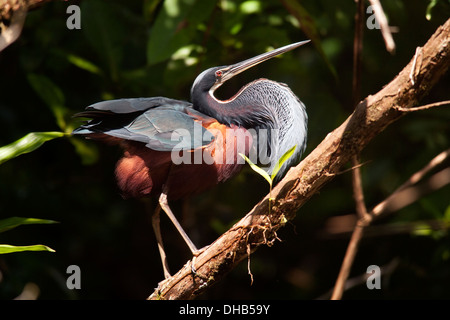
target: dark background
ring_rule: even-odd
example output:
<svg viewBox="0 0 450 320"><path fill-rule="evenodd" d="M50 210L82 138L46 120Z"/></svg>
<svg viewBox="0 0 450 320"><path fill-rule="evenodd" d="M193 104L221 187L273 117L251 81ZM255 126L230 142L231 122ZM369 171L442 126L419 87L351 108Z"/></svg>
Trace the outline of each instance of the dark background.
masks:
<svg viewBox="0 0 450 320"><path fill-rule="evenodd" d="M188 100L190 88L197 74L210 66L232 64L276 47L308 38L301 26L317 32L316 46L311 44L260 65L234 79L220 90L219 97L230 97L243 85L259 76L287 83L306 105L309 117L309 136L307 154L351 113L352 52L355 8L354 1L290 1L304 7L309 20L299 21L285 6L283 1L269 0L235 1L187 0L153 1L87 0L49 3L29 13L21 36L18 41L0 53L0 146L6 145L34 131L70 131L81 123L70 117L92 103L107 99L160 96ZM0 235L0 243L23 245L43 243L57 252L26 252L0 256L0 299L11 299L19 295L28 282L38 285L40 299L145 299L164 277L150 219L156 201L122 200L115 184L114 166L121 153L117 148L78 138L60 138L48 142L34 152L18 157L0 165L0 219L17 216L57 220L60 224L23 226ZM313 299L325 296L334 285L349 239L349 233L332 234L329 227L342 228L342 218L354 212L350 171L338 176L299 210L297 217L277 233L282 241L269 248L264 246L251 256L252 286L245 261L220 282L200 298L260 299ZM447 226L450 219L449 185L376 222L362 243L350 276L365 275L368 265L395 266L382 280L382 290L368 290L364 283L345 292L344 299L450 298L450 239ZM361 154L363 180L366 203L370 207L382 201L410 176L450 145L450 108L440 107L408 115L392 125L375 139ZM382 2L390 24L399 28L394 35L397 49L393 56L387 52L379 30L365 28L362 77L362 97L376 93L408 63L416 51L450 15L449 1L439 1L431 11L431 20L426 19L428 0L391 0ZM200 247L209 244L252 208L269 191L265 180L247 168L239 176L201 195L171 205L195 243ZM162 216L162 229L172 271L176 271L190 258L189 251L167 218ZM447 74L422 104L449 99L450 78ZM68 290L66 286L66 268L73 264L81 267L81 290ZM68 30L66 9L72 3L81 7L81 30ZM446 228L419 233L415 226L422 221L446 222Z"/></svg>

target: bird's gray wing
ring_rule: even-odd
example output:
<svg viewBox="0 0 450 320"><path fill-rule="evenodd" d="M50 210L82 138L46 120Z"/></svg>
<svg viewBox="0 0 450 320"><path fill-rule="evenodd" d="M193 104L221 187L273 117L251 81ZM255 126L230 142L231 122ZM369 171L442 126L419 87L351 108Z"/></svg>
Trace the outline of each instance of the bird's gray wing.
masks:
<svg viewBox="0 0 450 320"><path fill-rule="evenodd" d="M191 103L161 97L151 98L121 99L101 102L87 107L85 111L74 116L91 118L93 119L72 132L76 135L94 136L99 133L126 140L142 142L150 149L162 151L192 150L210 144L214 139L212 134L202 126L202 122L208 122L216 120L193 109Z"/></svg>

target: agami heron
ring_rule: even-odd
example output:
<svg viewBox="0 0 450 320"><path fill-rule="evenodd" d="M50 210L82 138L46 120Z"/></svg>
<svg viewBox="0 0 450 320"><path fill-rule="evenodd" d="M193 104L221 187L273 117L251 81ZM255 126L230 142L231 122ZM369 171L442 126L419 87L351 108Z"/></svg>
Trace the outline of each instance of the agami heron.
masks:
<svg viewBox="0 0 450 320"><path fill-rule="evenodd" d="M118 144L124 148L124 156L118 161L115 172L118 185L125 198L136 197L159 196L159 204L151 221L156 236L166 279L170 275L159 227L159 214L161 207L174 224L190 249L194 257L200 252L186 234L168 205L168 200L176 200L205 190L235 175L242 169L244 162L238 154L255 154L258 162L258 157L265 156L266 171L270 174L280 157L293 146L297 145L294 155L284 164L277 175L279 179L300 156L306 146L307 130L307 116L304 105L287 85L266 79L258 79L244 86L232 98L223 101L216 98L214 92L223 84L238 74L264 61L305 44L308 40L285 46L232 65L215 67L206 70L197 76L191 88L191 103L162 97L122 99L99 102L75 115L92 119L72 132L75 134Z"/></svg>

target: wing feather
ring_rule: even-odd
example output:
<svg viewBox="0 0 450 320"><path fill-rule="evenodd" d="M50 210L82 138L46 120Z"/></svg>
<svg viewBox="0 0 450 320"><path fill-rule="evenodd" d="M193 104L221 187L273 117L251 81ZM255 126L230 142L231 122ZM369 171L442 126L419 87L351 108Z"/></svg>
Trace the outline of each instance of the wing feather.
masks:
<svg viewBox="0 0 450 320"><path fill-rule="evenodd" d="M87 107L85 111L74 116L92 118L85 124L72 132L77 135L97 137L99 133L117 138L144 143L148 148L159 151L190 150L208 145L214 140L213 136L201 123L209 123L216 120L193 109L190 103L182 101L160 97L152 98L120 99L100 102Z"/></svg>

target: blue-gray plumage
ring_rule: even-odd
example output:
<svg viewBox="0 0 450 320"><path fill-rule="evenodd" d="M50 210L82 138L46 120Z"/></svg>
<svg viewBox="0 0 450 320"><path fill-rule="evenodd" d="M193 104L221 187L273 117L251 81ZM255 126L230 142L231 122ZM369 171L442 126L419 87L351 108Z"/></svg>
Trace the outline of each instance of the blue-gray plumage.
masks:
<svg viewBox="0 0 450 320"><path fill-rule="evenodd" d="M266 165L265 170L271 174L279 159L283 155L293 146L297 146L292 157L284 163L277 175L277 179L283 176L288 168L299 159L306 147L307 135L307 123L308 119L304 104L300 100L285 84L265 79L256 80L244 86L231 98L225 101L218 100L214 95L214 91L226 81L243 71L274 56L297 47L310 41L304 41L286 46L255 57L234 65L228 66L211 68L202 72L196 79L191 90L191 98L195 109L228 125L232 124L255 130L259 142L252 147L257 148L258 160L264 161ZM261 140L261 133L267 134L268 139Z"/></svg>
<svg viewBox="0 0 450 320"><path fill-rule="evenodd" d="M141 197L159 194L159 205L153 217L153 227L156 235L166 277L170 277L159 228L159 210L163 209L175 225L195 257L200 252L188 237L170 209L167 199L179 199L205 190L237 174L244 165L238 153L257 156L256 160L270 174L276 165L280 157L296 144L295 154L281 167L276 179L282 177L288 168L300 157L306 146L307 132L307 115L303 104L287 85L266 79L256 80L244 86L230 99L222 101L214 97L214 92L225 82L241 72L273 57L303 45L310 41L304 41L282 47L233 65L211 68L204 71L195 79L191 91L191 103L162 97L126 99L99 102L90 106L77 115L93 119L72 132L75 134L120 144L125 149L124 156L118 163L116 169L117 180L124 197ZM174 155L187 155L187 161L179 163L174 161ZM190 162L201 158L201 162Z"/></svg>
<svg viewBox="0 0 450 320"><path fill-rule="evenodd" d="M79 112L76 116L94 118L90 122L73 131L73 134L84 135L91 135L97 133L102 133L117 138L144 143L147 148L158 151L166 151L189 150L201 147L208 144L213 140L213 136L203 126L198 126L202 132L194 135L195 122L199 119L209 122L214 120L192 109L192 103L161 97L147 98L121 99L100 102L87 107L85 112Z"/></svg>
<svg viewBox="0 0 450 320"><path fill-rule="evenodd" d="M255 130L258 140L258 160L266 165L264 170L271 174L280 157L293 147L297 146L295 152L289 160L284 163L277 175L277 179L283 176L288 168L299 159L306 146L307 134L307 116L304 104L298 98L287 85L266 79L259 79L246 85L228 102L221 102L208 93L208 111L203 108L203 104L193 99L194 108L215 118L221 123L232 124ZM266 140L263 134L268 135Z"/></svg>

